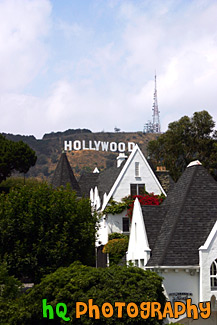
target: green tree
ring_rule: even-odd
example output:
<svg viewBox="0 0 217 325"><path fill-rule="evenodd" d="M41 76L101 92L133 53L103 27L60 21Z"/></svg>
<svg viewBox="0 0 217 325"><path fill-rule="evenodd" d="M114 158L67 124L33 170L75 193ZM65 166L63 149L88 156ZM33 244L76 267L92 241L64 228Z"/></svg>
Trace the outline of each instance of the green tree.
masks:
<svg viewBox="0 0 217 325"><path fill-rule="evenodd" d="M148 145L148 152L155 165L162 164L166 166L174 180L176 181L190 162L198 159L210 172L217 179L216 169L217 159L217 134L214 130L215 123L207 111L202 111L200 112L195 112L192 118L185 116L175 122L170 123L166 132L159 136L157 140L150 141Z"/></svg>
<svg viewBox="0 0 217 325"><path fill-rule="evenodd" d="M30 167L35 165L37 158L34 151L26 144L22 141L16 142L6 139L1 133L0 136L0 183L8 177L10 176L12 171L17 171L21 173L27 173Z"/></svg>
<svg viewBox="0 0 217 325"><path fill-rule="evenodd" d="M12 276L9 276L7 269L6 264L1 264L0 267L0 323L3 324L10 324L8 323L7 323L6 319L9 319L10 315L9 309L12 304L16 309L17 307L15 300L21 295L21 294L20 290L22 286L21 282Z"/></svg>
<svg viewBox="0 0 217 325"><path fill-rule="evenodd" d="M133 267L124 267L96 268L84 266L79 263L74 263L66 268L60 268L54 273L47 276L42 280L40 284L32 288L28 295L22 297L16 306L9 306L8 314L12 316L7 320L6 324L38 325L47 324L59 325L60 324L68 324L55 315L53 319L49 321L48 318L43 318L42 307L42 299L47 299L47 304L54 306L54 314L56 314L55 309L57 303L65 303L67 307L67 316L71 319L68 323L73 324L141 324L143 323L156 325L163 323L155 317L149 317L147 320L141 319L140 312L136 318L132 318L127 315L126 307L123 308L123 318L117 318L117 308L114 307L115 302L125 302L126 304L133 302L137 304L139 311L141 302L151 301L160 303L164 308L165 300L162 285L162 278L155 273L150 271L145 271L139 268ZM87 304L89 299L93 299L93 304L98 305L100 312L100 319L97 319L89 317L89 311L84 315L80 319L76 318L76 302L83 302ZM110 318L105 318L102 314L101 307L105 302L109 302L114 308L114 315Z"/></svg>
<svg viewBox="0 0 217 325"><path fill-rule="evenodd" d="M78 199L75 192L68 188L60 188L56 190L44 183L34 187L24 186L17 188L11 189L8 194L1 193L0 198L0 261L7 263L9 274L14 275L19 279L30 278L34 282L38 282L43 275L54 271L61 266L69 266L74 260L79 260L85 264L93 265L95 261L94 256L94 250L96 227L96 217L91 214L91 208L89 200L84 198Z"/></svg>
<svg viewBox="0 0 217 325"><path fill-rule="evenodd" d="M11 300L10 301L18 297L20 293L20 289L22 286L21 282L17 279L12 276L9 276L6 265L5 263L4 263L0 265L0 302L7 300Z"/></svg>

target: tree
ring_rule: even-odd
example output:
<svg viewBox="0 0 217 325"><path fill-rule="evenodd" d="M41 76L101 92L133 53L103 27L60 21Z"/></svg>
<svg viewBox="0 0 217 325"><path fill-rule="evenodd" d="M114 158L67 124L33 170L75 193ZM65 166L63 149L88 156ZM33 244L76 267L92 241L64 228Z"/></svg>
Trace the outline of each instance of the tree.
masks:
<svg viewBox="0 0 217 325"><path fill-rule="evenodd" d="M9 324L6 320L10 317L9 307L13 304L15 303L15 299L22 295L20 290L22 286L22 283L18 280L12 276L9 276L7 269L6 264L1 264L0 267L0 323L4 325Z"/></svg>
<svg viewBox="0 0 217 325"><path fill-rule="evenodd" d="M74 261L79 260L85 264L92 265L95 263L95 257L94 250L96 227L96 217L91 214L90 200L84 198L78 199L75 192L68 188L64 188L54 189L45 183L43 183L33 187L23 186L19 188L11 189L9 193L0 195L0 262L4 261L7 263L9 274L14 275L19 279L30 278L32 282L39 282L42 276L54 271L61 266L68 266Z"/></svg>
<svg viewBox="0 0 217 325"><path fill-rule="evenodd" d="M166 166L174 180L176 181L190 162L194 160L199 160L210 172L217 179L216 169L217 159L217 135L216 130L214 133L214 128L215 124L212 118L207 111L202 111L200 112L195 112L192 118L185 116L179 120L169 124L168 129L165 133L159 136L157 140L150 141L148 145L148 152L155 165L162 164Z"/></svg>
<svg viewBox="0 0 217 325"><path fill-rule="evenodd" d="M0 302L2 302L6 300L10 300L10 301L16 298L20 295L20 288L22 287L22 283L17 279L12 276L9 276L7 269L6 264L1 264L0 267L0 289L1 287L0 294Z"/></svg>
<svg viewBox="0 0 217 325"><path fill-rule="evenodd" d="M67 310L66 316L69 324L139 324L144 323L148 325L153 324L162 324L162 322L155 317L149 317L146 320L142 319L139 312L137 317L133 318L129 317L127 313L126 307L129 303L133 302L137 305L139 310L141 302L159 302L163 309L165 302L165 297L163 293L162 282L162 278L155 273L150 271L145 271L136 267L124 267L96 268L84 266L79 263L74 263L66 268L60 268L54 273L47 276L43 279L39 285L34 286L28 294L20 300L16 306L9 306L8 314L10 314L7 324L21 325L50 324L56 325L68 323L56 315L56 307L57 303L65 303ZM76 318L76 302L82 302L88 305L88 299L93 299L93 304L99 306L100 319L96 320L93 311L93 318L89 316L89 311L80 318ZM42 305L42 299L46 299L46 305L51 305L54 309L54 319L43 318ZM110 319L103 316L101 307L106 302L110 303L114 307L114 312ZM123 309L122 317L118 318L115 302L124 302L127 304Z"/></svg>
<svg viewBox="0 0 217 325"><path fill-rule="evenodd" d="M34 151L26 144L22 141L16 142L6 139L1 133L0 136L0 183L8 177L10 176L12 171L17 171L21 173L27 173L30 167L35 165L37 158Z"/></svg>

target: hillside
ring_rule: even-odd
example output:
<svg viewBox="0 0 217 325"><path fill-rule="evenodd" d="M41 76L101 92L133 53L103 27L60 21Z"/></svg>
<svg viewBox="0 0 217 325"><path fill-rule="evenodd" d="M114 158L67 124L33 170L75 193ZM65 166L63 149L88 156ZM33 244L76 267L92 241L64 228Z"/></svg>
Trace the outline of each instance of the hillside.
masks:
<svg viewBox="0 0 217 325"><path fill-rule="evenodd" d="M64 147L64 141L83 141L88 144L90 140L94 144L94 141L110 142L108 143L114 142L118 143L123 142L127 145L128 142L132 142L137 143L146 157L147 155L147 145L150 140L156 139L157 135L155 134L144 134L141 132L122 132L116 133L100 132L94 133L86 129L71 130L66 130L68 131L45 134L41 140L37 139L33 136L25 136L9 134L3 134L9 139L15 141L21 140L29 145L34 151L35 149L38 158L35 166L30 169L27 176L42 178L51 179L60 155ZM72 150L67 153L68 158L71 165L76 176L79 177L83 171L93 171L95 167L101 170L107 167L109 167L116 163L117 152L89 150ZM129 152L124 152L128 155L129 155Z"/></svg>

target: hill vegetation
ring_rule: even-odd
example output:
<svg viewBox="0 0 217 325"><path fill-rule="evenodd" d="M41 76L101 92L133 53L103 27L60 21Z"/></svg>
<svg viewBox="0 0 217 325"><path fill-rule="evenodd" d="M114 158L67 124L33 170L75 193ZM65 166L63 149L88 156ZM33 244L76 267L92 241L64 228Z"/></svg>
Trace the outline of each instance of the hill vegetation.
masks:
<svg viewBox="0 0 217 325"><path fill-rule="evenodd" d="M86 129L71 129L63 132L54 132L44 135L42 139L37 139L33 136L27 136L8 134L4 134L6 138L17 142L21 140L32 148L36 153L37 157L37 161L35 166L31 168L27 174L28 177L44 178L51 180L54 171L59 158L63 149L63 145L65 140L67 141L84 140L88 143L88 141L120 142L124 142L126 144L129 142L133 142L139 145L144 154L147 155L147 146L149 141L157 139L157 134L144 134L141 132L119 132L115 133L104 132L94 133ZM79 177L83 171L93 171L95 167L102 170L115 164L118 153L113 152L86 150L74 151L76 150L67 153L67 157L73 169L75 176ZM130 153L126 152L127 156Z"/></svg>

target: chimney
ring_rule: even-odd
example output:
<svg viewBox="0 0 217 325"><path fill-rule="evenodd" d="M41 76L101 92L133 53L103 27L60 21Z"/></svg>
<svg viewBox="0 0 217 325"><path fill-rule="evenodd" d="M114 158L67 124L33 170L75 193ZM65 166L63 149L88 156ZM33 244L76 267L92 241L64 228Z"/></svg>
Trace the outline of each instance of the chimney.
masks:
<svg viewBox="0 0 217 325"><path fill-rule="evenodd" d="M117 167L119 168L121 166L122 162L126 160L128 157L124 154L126 153L119 153L119 156L117 158Z"/></svg>

